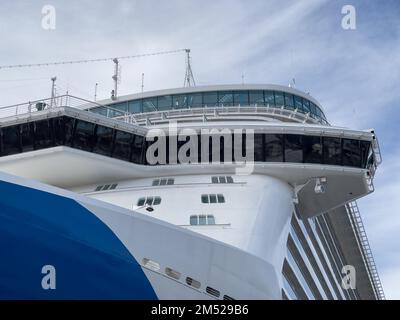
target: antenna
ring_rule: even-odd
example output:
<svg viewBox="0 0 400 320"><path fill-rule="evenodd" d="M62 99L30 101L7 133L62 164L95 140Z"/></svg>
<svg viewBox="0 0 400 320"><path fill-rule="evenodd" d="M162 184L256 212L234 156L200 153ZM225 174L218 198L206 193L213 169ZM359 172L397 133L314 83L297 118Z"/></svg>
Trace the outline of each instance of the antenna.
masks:
<svg viewBox="0 0 400 320"><path fill-rule="evenodd" d="M295 78L292 78L291 82L289 84L290 89L291 88L295 88L296 84L296 82Z"/></svg>
<svg viewBox="0 0 400 320"><path fill-rule="evenodd" d="M114 88L111 93L111 99L113 100L117 99L117 92L119 80L119 62L117 58L114 58L113 61L115 65L114 70L114 74L112 77L112 78L114 82Z"/></svg>
<svg viewBox="0 0 400 320"><path fill-rule="evenodd" d="M95 83L94 99L94 101L97 101L97 93L98 83Z"/></svg>
<svg viewBox="0 0 400 320"><path fill-rule="evenodd" d="M186 70L185 74L184 87L188 87L195 86L195 82L191 66L191 64L190 59L191 61L190 54L190 49L185 49L186 55L187 53L186 60Z"/></svg>
<svg viewBox="0 0 400 320"><path fill-rule="evenodd" d="M56 93L55 95L55 82L57 78L56 77L52 77L51 79L52 83L51 94L51 98L50 107L53 107L54 105Z"/></svg>
<svg viewBox="0 0 400 320"><path fill-rule="evenodd" d="M142 73L141 78L141 91L143 94L144 88L144 73Z"/></svg>

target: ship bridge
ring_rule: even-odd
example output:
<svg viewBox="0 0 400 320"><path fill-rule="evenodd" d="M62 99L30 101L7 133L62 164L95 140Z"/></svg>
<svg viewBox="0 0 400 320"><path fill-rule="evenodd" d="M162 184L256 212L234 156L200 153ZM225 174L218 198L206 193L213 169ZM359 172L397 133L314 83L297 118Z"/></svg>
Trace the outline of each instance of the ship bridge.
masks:
<svg viewBox="0 0 400 320"><path fill-rule="evenodd" d="M197 160L189 163L171 162L152 164L146 155L153 142L146 139L150 131L156 128L166 132L166 142L169 147L174 136L168 135L169 124L174 121L179 129L191 128L193 135L200 136L203 129L232 129L231 142L241 139L242 144L248 144L242 133L236 134L234 129L251 130L253 174L267 176L287 183L293 192L291 196L297 212L302 219L318 216L329 211L332 227L345 234L341 243L346 260L361 268L365 275L360 282L362 298L382 298L383 293L368 245L364 240L359 216L349 203L372 192L375 171L381 160L378 141L373 130L354 130L332 126L328 123L323 108L313 97L296 89L272 85L225 85L164 90L135 94L96 102L92 102L68 95L0 108L0 170L68 189L72 189L84 185L93 185L133 179L190 175L208 175L235 174L242 165L232 147L231 160L226 158L226 135L220 140L219 161L215 162L198 154ZM204 149L203 140L199 139L197 146L198 150ZM345 222L351 227L345 230L339 226ZM219 133L212 133L211 139Z"/></svg>

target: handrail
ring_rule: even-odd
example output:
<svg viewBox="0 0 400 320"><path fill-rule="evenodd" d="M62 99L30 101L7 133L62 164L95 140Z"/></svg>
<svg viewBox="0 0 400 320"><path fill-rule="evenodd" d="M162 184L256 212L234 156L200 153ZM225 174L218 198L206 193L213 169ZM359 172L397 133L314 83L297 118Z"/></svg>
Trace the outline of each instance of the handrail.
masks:
<svg viewBox="0 0 400 320"><path fill-rule="evenodd" d="M372 253L366 233L364 225L359 211L357 203L354 201L346 204L347 212L354 230L359 247L362 254L363 259L367 269L369 278L370 278L376 297L380 300L385 300L385 296L382 284L380 280L375 261L373 257Z"/></svg>

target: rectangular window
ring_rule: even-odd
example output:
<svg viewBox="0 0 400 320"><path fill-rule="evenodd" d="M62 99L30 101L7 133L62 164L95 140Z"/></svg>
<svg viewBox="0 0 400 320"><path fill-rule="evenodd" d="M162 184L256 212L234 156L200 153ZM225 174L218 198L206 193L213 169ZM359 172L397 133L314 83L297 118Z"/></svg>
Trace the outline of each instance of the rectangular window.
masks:
<svg viewBox="0 0 400 320"><path fill-rule="evenodd" d="M218 179L219 183L226 183L226 177L224 176L220 176Z"/></svg>
<svg viewBox="0 0 400 320"><path fill-rule="evenodd" d="M285 152L285 162L292 162L299 163L303 162L303 153L302 136L300 135L285 135L285 140L284 144Z"/></svg>
<svg viewBox="0 0 400 320"><path fill-rule="evenodd" d="M34 122L34 132L35 150L46 148L53 146L54 146L53 133L53 123L52 119L48 119L50 120L43 120Z"/></svg>
<svg viewBox="0 0 400 320"><path fill-rule="evenodd" d="M22 152L32 151L34 148L34 146L33 123L26 123L20 125L20 134L21 142Z"/></svg>
<svg viewBox="0 0 400 320"><path fill-rule="evenodd" d="M104 155L109 156L111 155L113 139L114 131L112 128L106 127L101 125L97 125L95 131L95 143L93 147L93 152L96 153Z"/></svg>
<svg viewBox="0 0 400 320"><path fill-rule="evenodd" d="M143 112L153 112L158 110L157 107L157 99L158 98L155 97L151 98L143 99Z"/></svg>
<svg viewBox="0 0 400 320"><path fill-rule="evenodd" d="M285 94L285 107L289 109L294 109L294 98L292 94L286 93Z"/></svg>
<svg viewBox="0 0 400 320"><path fill-rule="evenodd" d="M218 178L219 177L212 177L211 180L212 183L219 183Z"/></svg>
<svg viewBox="0 0 400 320"><path fill-rule="evenodd" d="M170 110L172 107L172 96L170 95L166 95L168 96L159 96L158 99L158 110L162 111L165 110Z"/></svg>
<svg viewBox="0 0 400 320"><path fill-rule="evenodd" d="M222 92L218 92L218 102L219 106L232 106L233 104L233 96L232 92L228 91L220 91Z"/></svg>
<svg viewBox="0 0 400 320"><path fill-rule="evenodd" d="M159 205L161 202L161 197L157 196L153 198L155 199L154 200L153 205Z"/></svg>
<svg viewBox="0 0 400 320"><path fill-rule="evenodd" d="M146 200L143 196L141 199L140 197L137 203L137 206L143 206L145 204L145 200Z"/></svg>
<svg viewBox="0 0 400 320"><path fill-rule="evenodd" d="M311 116L315 118L317 113L317 107L314 103L310 102L310 106Z"/></svg>
<svg viewBox="0 0 400 320"><path fill-rule="evenodd" d="M58 145L62 145L71 146L73 135L75 120L75 119L67 117L61 117L53 120L54 128L55 140L55 144Z"/></svg>
<svg viewBox="0 0 400 320"><path fill-rule="evenodd" d="M131 113L141 113L142 111L142 100L141 99L137 100L129 101L128 106L128 112Z"/></svg>
<svg viewBox="0 0 400 320"><path fill-rule="evenodd" d="M130 133L118 130L117 130L115 134L114 149L113 147L112 157L117 158L121 160L129 161L130 159L131 150L131 146L134 135Z"/></svg>
<svg viewBox="0 0 400 320"><path fill-rule="evenodd" d="M189 108L199 108L203 107L202 97L202 93L192 93L194 94L187 95L187 103Z"/></svg>
<svg viewBox="0 0 400 320"><path fill-rule="evenodd" d="M217 196L215 194L211 194L209 195L210 203L217 203Z"/></svg>
<svg viewBox="0 0 400 320"><path fill-rule="evenodd" d="M160 184L160 179L155 179L154 181L153 179L152 186L159 186Z"/></svg>
<svg viewBox="0 0 400 320"><path fill-rule="evenodd" d="M317 136L303 136L304 154L304 162L307 163L322 163L322 148L321 137Z"/></svg>
<svg viewBox="0 0 400 320"><path fill-rule="evenodd" d="M247 91L235 91L233 95L234 103L235 106L248 106L249 104L249 92Z"/></svg>
<svg viewBox="0 0 400 320"><path fill-rule="evenodd" d="M20 144L19 131L19 126L9 126L11 127L6 127L2 128L2 144L3 146L2 155L10 155L15 154L21 152Z"/></svg>
<svg viewBox="0 0 400 320"><path fill-rule="evenodd" d="M204 203L209 203L209 199L208 195L202 195L201 198L201 202Z"/></svg>
<svg viewBox="0 0 400 320"><path fill-rule="evenodd" d="M310 105L310 101L309 101L305 99L303 99L303 109L305 113L309 113L311 112Z"/></svg>
<svg viewBox="0 0 400 320"><path fill-rule="evenodd" d="M134 135L134 141L132 145L132 149L131 160L133 163L142 164L143 162L143 157L142 159L143 154L144 136Z"/></svg>
<svg viewBox="0 0 400 320"><path fill-rule="evenodd" d="M340 138L330 137L323 137L323 163L325 164L340 165L342 164L341 157L341 142Z"/></svg>
<svg viewBox="0 0 400 320"><path fill-rule="evenodd" d="M265 101L265 105L271 107L275 107L275 96L273 91L264 91Z"/></svg>
<svg viewBox="0 0 400 320"><path fill-rule="evenodd" d="M268 162L283 162L283 135L281 134L266 134L264 139L265 139L264 145L265 153L265 161Z"/></svg>
<svg viewBox="0 0 400 320"><path fill-rule="evenodd" d="M190 225L198 225L198 217L197 215L194 215L190 216Z"/></svg>
<svg viewBox="0 0 400 320"><path fill-rule="evenodd" d="M299 111L304 112L303 107L303 98L299 96L294 95L296 96L294 96L295 102L295 109L297 109Z"/></svg>
<svg viewBox="0 0 400 320"><path fill-rule="evenodd" d="M92 150L94 143L94 131L95 125L94 123L88 122L82 120L78 120L77 119L75 132L73 142L73 147L79 149L87 151L92 151Z"/></svg>
<svg viewBox="0 0 400 320"><path fill-rule="evenodd" d="M366 168L367 164L368 157L371 144L371 142L367 141L365 141L361 140L360 142L361 154L362 168Z"/></svg>
<svg viewBox="0 0 400 320"><path fill-rule="evenodd" d="M217 92L205 92L203 95L203 101L204 107L214 107L218 105L218 96Z"/></svg>
<svg viewBox="0 0 400 320"><path fill-rule="evenodd" d="M264 152L265 152L264 147L264 134L262 134L256 133L258 134L254 134L254 161L257 162L263 162L265 161L265 157Z"/></svg>
<svg viewBox="0 0 400 320"><path fill-rule="evenodd" d="M359 140L349 139L344 139L346 138L342 139L342 156L343 164L344 166L361 167L361 157L360 142Z"/></svg>
<svg viewBox="0 0 400 320"><path fill-rule="evenodd" d="M173 98L173 109L178 109L187 108L188 106L187 96L183 94L179 95L174 95Z"/></svg>
<svg viewBox="0 0 400 320"><path fill-rule="evenodd" d="M277 107L283 107L281 106L285 105L284 96L283 92L275 91L275 103Z"/></svg>
<svg viewBox="0 0 400 320"><path fill-rule="evenodd" d="M171 178L167 180L167 185L173 185L174 183L174 179Z"/></svg>
<svg viewBox="0 0 400 320"><path fill-rule="evenodd" d="M264 106L264 96L263 91L249 91L249 104L252 106Z"/></svg>
<svg viewBox="0 0 400 320"><path fill-rule="evenodd" d="M151 195L150 197L146 197L146 200L145 204L151 206L153 203L153 198Z"/></svg>
<svg viewBox="0 0 400 320"><path fill-rule="evenodd" d="M227 183L234 183L233 178L231 176L227 176Z"/></svg>
<svg viewBox="0 0 400 320"><path fill-rule="evenodd" d="M207 224L206 215L199 215L199 225L205 225Z"/></svg>
<svg viewBox="0 0 400 320"><path fill-rule="evenodd" d="M207 224L210 225L215 225L215 219L213 215L207 215Z"/></svg>
<svg viewBox="0 0 400 320"><path fill-rule="evenodd" d="M217 197L218 203L225 203L225 199L223 195L222 194L218 194Z"/></svg>

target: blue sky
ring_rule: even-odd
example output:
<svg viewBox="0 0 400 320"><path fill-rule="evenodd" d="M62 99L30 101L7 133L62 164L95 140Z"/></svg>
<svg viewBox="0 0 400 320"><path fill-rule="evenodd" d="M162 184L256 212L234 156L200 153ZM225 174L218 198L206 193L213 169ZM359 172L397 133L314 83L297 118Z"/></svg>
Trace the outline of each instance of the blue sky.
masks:
<svg viewBox="0 0 400 320"><path fill-rule="evenodd" d="M360 129L375 128L379 138L384 160L377 173L374 193L358 201L387 297L400 299L400 196L400 143L397 137L400 115L400 3L396 0L374 1L281 0L273 1L189 1L185 0L155 1L2 1L0 5L0 36L2 43L0 54L0 64L32 63L89 58L110 57L191 47L195 79L198 84L242 83L242 74L246 83L272 83L286 85L295 76L297 88L311 93L324 107L331 124ZM0 105L6 105L50 96L50 77L56 75L58 93L68 91L73 94L85 98L93 98L94 84L99 82L98 93L99 98L108 98L112 87L113 64L107 63L73 65L60 67L0 70ZM145 90L179 87L183 84L185 66L183 53L122 61L121 95L140 91L141 74L145 72ZM356 30L344 30L341 26L341 7L348 3L356 8ZM41 27L41 9L47 3L56 8L56 29L49 31Z"/></svg>

